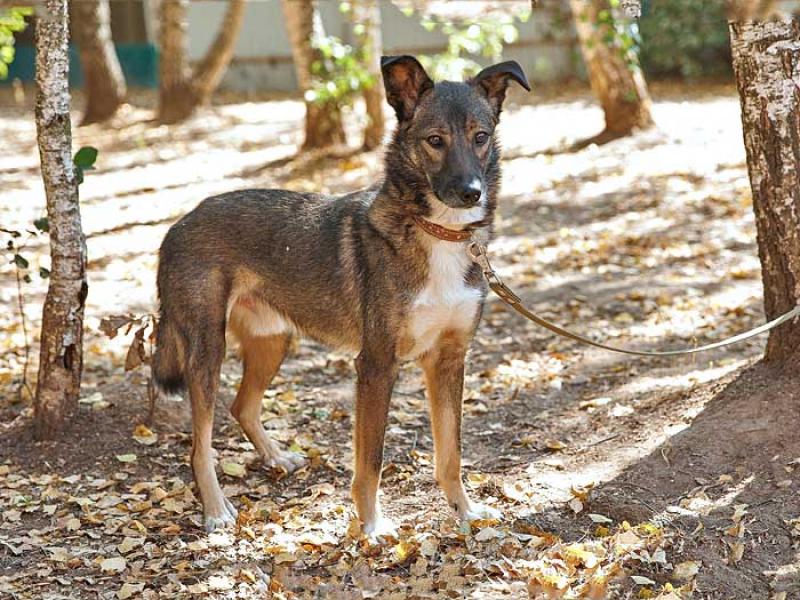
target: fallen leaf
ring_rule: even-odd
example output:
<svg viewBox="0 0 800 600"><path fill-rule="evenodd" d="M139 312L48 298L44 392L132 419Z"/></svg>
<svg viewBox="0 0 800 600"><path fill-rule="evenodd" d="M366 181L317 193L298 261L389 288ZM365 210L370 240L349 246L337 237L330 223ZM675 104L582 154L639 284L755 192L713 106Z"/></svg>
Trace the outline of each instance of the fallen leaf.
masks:
<svg viewBox="0 0 800 600"><path fill-rule="evenodd" d="M134 440L143 445L151 445L156 443L159 437L144 424L140 424L134 429L133 436Z"/></svg>
<svg viewBox="0 0 800 600"><path fill-rule="evenodd" d="M117 596L119 600L125 600L143 591L145 584L143 583L124 583L118 591Z"/></svg>
<svg viewBox="0 0 800 600"><path fill-rule="evenodd" d="M685 561L676 565L673 571L673 577L680 582L686 582L694 578L699 571L701 564L699 561Z"/></svg>
<svg viewBox="0 0 800 600"><path fill-rule="evenodd" d="M114 557L110 558L104 559L100 562L100 567L102 571L107 572L111 572L116 573L124 571L127 565L125 558L121 557Z"/></svg>
<svg viewBox="0 0 800 600"><path fill-rule="evenodd" d="M243 464L231 461L224 461L221 466L224 473L232 477L243 478L246 474L246 469Z"/></svg>

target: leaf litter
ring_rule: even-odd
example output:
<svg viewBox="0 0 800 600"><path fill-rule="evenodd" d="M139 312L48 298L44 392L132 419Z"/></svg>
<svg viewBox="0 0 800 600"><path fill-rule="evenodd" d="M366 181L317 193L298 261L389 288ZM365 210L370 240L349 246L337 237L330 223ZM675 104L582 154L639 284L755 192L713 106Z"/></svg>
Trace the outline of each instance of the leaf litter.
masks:
<svg viewBox="0 0 800 600"><path fill-rule="evenodd" d="M714 535L731 567L741 568L758 552L754 508L733 500L722 523L708 521L718 513L719 494L743 481L742 474L717 474L666 509L671 520L630 521L596 503L596 492L607 474L579 478L578 470L594 458L606 462L627 445L646 445L693 406L674 399L722 372L693 363L670 370L661 362L597 361L597 356L515 321L503 307L491 301L476 339L465 386L465 484L476 497L503 510L507 520L456 524L431 482L433 458L421 382L407 367L392 408L384 473L384 505L401 525L399 538L383 546L370 545L359 536L347 495L352 367L348 359L303 343L264 398L265 425L287 446L307 454L311 466L289 477L264 470L236 425L218 416L219 481L240 512L235 530L204 535L188 464L190 442L180 403L161 403L151 426L141 411L153 325L149 319L155 249L167 226L124 221L128 205L157 224L186 211L199 197L230 188L231 181L180 180L189 170L175 157L169 185L196 186L177 199L160 189L119 189L138 148L171 156L198 156L210 141L222 152L216 172L233 178L247 158L226 136L234 132L277 138L261 114L244 117L245 105L212 108L205 116L218 126L185 125L186 142L136 123L113 133L97 128L77 135L95 135L109 163L108 177L84 183L93 286L87 310L86 379L80 418L90 439L93 425L114 423L114 433L68 451L84 457L32 465L10 453L0 466L0 589L28 598L94 595L107 598L156 598L200 594L210 597L446 597L623 598L689 598L711 570L706 561L683 551L697 536ZM722 101L679 105L699 122L666 139L639 138L572 156L535 156L521 124L557 113L559 104L508 108L504 136L508 151L506 184L493 255L502 275L548 316L579 331L650 344L684 344L728 334L759 322L759 275L742 153L713 124L715 111L735 116L736 98L726 89ZM367 155L309 170L293 165L263 173L255 184L342 192L375 176L379 156ZM11 386L19 369L19 336L10 317L0 313L0 327L12 334L1 338L0 383ZM11 189L9 219L27 220L25 211L37 203ZM759 352L755 343L718 356L722 368ZM773 489L791 493L796 465L788 460ZM781 516L796 545L800 542L800 509ZM239 382L227 366L223 395ZM102 232L113 226L132 227L133 234ZM43 290L33 286L31 304L40 303ZM35 186L20 178L19 185L30 196ZM647 491L633 490L628 495L648 501ZM662 449L666 465L681 458ZM676 524L680 518L692 522L687 531ZM725 280L726 287L710 292L712 284ZM655 156L666 145L669 161Z"/></svg>

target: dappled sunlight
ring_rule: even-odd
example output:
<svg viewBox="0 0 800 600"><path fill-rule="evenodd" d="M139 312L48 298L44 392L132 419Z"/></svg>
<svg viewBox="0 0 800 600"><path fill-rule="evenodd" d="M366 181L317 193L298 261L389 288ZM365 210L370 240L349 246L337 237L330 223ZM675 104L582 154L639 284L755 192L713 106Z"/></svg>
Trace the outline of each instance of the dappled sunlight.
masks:
<svg viewBox="0 0 800 600"><path fill-rule="evenodd" d="M188 402L159 399L152 424L142 429L147 413L147 369L123 371L132 336L123 330L112 340L99 332L101 320L113 314L153 313L158 245L171 224L207 196L245 187L283 187L307 191L346 192L371 184L380 175L381 152L298 153L303 103L282 98L232 102L204 110L187 123L169 128L153 125L150 110L127 107L111 127L77 128L75 145L92 144L100 149L96 170L88 173L80 192L89 255L85 378L79 430L66 431L64 441L34 449L45 458L0 464L0 526L10 561L38 552L37 564L19 562L11 583L43 588L30 569L43 569L50 577L121 583L119 572L153 578L164 593L253 594L308 589L382 597L434 594L519 597L550 585L577 593L609 589L669 591L711 570L681 550L690 538L681 520L726 518L763 482L755 471L695 475L687 439L713 431L707 404L722 384L762 352L762 338L695 358L673 360L623 357L581 347L529 324L491 297L469 354L465 384L463 452L466 488L475 499L502 510L505 519L458 525L433 479L433 445L422 378L415 364L402 366L387 431L382 500L387 514L400 523L400 538L374 548L359 538L350 503L353 358L305 341L297 344L262 401L265 425L282 444L306 455L311 465L291 476L265 469L227 412L242 375L239 361L228 360L223 368L215 438L222 486L241 513L236 530L205 535L191 478ZM571 154L557 151L602 129L602 114L583 91L527 103L515 92L503 116L504 178L491 261L501 276L537 313L599 341L645 349L691 347L737 333L762 322L761 285L736 98L732 89L716 87L689 101L655 100L656 130ZM4 227L27 227L44 207L32 121L19 114L0 116L0 126L14 141L0 150L0 174L8 183L0 213ZM18 380L25 348L16 310L16 285L12 264L0 264L1 385L12 391ZM31 333L37 330L46 282L35 277L24 288L24 308ZM32 269L48 265L46 237L28 241ZM673 499L647 478L661 469L679 478ZM347 116L349 128L364 115L360 105ZM23 418L31 409L23 402L8 409ZM45 465L70 467L57 477ZM726 434L748 443L747 431ZM786 556L785 570L798 566Z"/></svg>

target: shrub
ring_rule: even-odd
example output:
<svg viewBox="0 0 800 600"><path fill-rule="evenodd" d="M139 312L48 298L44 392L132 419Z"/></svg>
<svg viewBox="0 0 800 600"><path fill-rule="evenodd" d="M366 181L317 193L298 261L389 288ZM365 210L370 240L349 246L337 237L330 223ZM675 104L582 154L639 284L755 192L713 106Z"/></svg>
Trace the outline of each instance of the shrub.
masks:
<svg viewBox="0 0 800 600"><path fill-rule="evenodd" d="M649 76L678 76L690 78L731 73L731 64L727 20L725 14L724 0L648 0L643 3L643 13L640 23L640 33L642 41L640 58L645 73Z"/></svg>

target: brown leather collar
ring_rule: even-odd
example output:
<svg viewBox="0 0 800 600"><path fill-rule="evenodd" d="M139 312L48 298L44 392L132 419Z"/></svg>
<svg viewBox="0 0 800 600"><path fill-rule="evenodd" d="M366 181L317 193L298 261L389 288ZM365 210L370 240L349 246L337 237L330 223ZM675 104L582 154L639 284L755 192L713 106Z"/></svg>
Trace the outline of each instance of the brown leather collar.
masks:
<svg viewBox="0 0 800 600"><path fill-rule="evenodd" d="M458 242L469 241L472 237L472 232L470 229L458 230L449 229L440 225L428 221L418 216L414 216L415 223L423 230L427 233L443 241Z"/></svg>

